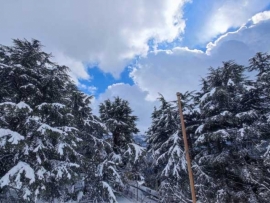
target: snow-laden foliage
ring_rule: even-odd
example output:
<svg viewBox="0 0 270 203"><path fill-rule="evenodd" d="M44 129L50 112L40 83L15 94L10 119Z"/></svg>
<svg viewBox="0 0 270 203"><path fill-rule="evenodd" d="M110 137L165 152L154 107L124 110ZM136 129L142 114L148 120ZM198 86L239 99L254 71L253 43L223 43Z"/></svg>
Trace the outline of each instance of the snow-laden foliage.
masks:
<svg viewBox="0 0 270 203"><path fill-rule="evenodd" d="M109 189L111 182L102 174L97 175L97 167L107 159L108 154L112 152L112 146L103 140L104 126L98 118L93 115L89 106L91 98L78 90L67 74L68 68L64 66L60 66L50 61L50 55L41 51L41 44L36 39L31 42L18 40L14 40L14 47L0 46L0 155L0 181L1 193L8 190L16 191L17 197L22 201L36 201L40 200L49 201L56 199L63 202L73 199L88 197L87 189L97 185L107 184L108 188L91 190L91 198L100 201L106 201L112 199L113 195ZM107 170L115 176L117 172L112 164ZM104 193L103 197L100 192Z"/></svg>
<svg viewBox="0 0 270 203"><path fill-rule="evenodd" d="M194 166L196 187L197 193L201 201L206 202L208 201L213 202L266 202L269 197L268 185L268 181L263 178L268 172L265 168L260 167L262 163L258 146L261 142L260 137L252 133L250 125L258 119L258 111L254 107L254 99L251 95L254 88L246 88L246 86L254 86L254 82L247 80L244 76L244 67L230 61L223 63L223 66L216 69L211 68L208 77L203 80L203 86L200 99L201 125L197 128L196 133L198 137L194 144L195 144L196 153Z"/></svg>
<svg viewBox="0 0 270 203"><path fill-rule="evenodd" d="M104 122L109 132L111 132L113 137L114 151L118 154L123 147L125 149L127 144L133 142L133 138L132 135L138 133L139 131L136 127L136 122L138 118L136 116L132 115L132 110L129 106L129 102L118 97L116 97L114 101L106 100L102 103L100 105L100 110L99 108L100 116L101 120Z"/></svg>
<svg viewBox="0 0 270 203"><path fill-rule="evenodd" d="M109 202L112 203L117 202L116 198L111 187L109 186L107 182L102 182L102 187L108 191L109 195Z"/></svg>
<svg viewBox="0 0 270 203"><path fill-rule="evenodd" d="M152 123L147 132L147 150L134 142L133 135L139 132L136 126L137 117L133 115L128 102L116 96L114 101L106 100L100 106L100 118L94 115L90 106L92 97L79 91L75 84L70 80L67 67L58 65L50 61L52 55L42 52L40 41L14 40L14 47L0 46L0 197L14 197L12 201L27 202L86 202L117 202L117 196L121 195L126 185L136 182L155 189L160 202L191 202L190 190L178 108L175 101L170 103L160 96L160 106L154 109L152 116ZM267 53L258 53L249 61L250 65L246 68L231 61L224 62L222 67L210 68L208 76L202 79L202 87L200 92L188 92L181 95L184 117L188 139L198 202L270 203L270 57ZM244 76L245 70L257 73L256 78L251 80Z"/></svg>
<svg viewBox="0 0 270 203"><path fill-rule="evenodd" d="M128 161L134 164L140 161L140 159L144 153L145 152L145 148L138 145L134 143L129 143L126 151L125 151L123 155L128 159L130 160Z"/></svg>
<svg viewBox="0 0 270 203"><path fill-rule="evenodd" d="M152 117L152 124L147 133L148 135L148 151L152 157L152 170L147 172L146 178L146 182L150 182L157 181L162 198L161 201L166 202L171 201L172 196L180 202L185 202L189 200L189 191L185 189L188 185L188 179L186 161L180 125L180 121L177 103L167 102L162 95L159 99L162 105L158 109L155 107ZM193 110L189 108L188 99L191 95L189 92L183 95L184 103L184 111L186 116L192 114Z"/></svg>
<svg viewBox="0 0 270 203"><path fill-rule="evenodd" d="M12 144L19 144L17 143L21 140L24 140L24 137L18 133L10 130L8 129L0 129L0 137L1 143L0 141L0 146L3 147L8 143L6 142L10 142Z"/></svg>
<svg viewBox="0 0 270 203"><path fill-rule="evenodd" d="M137 175L141 177L140 166L142 163L142 158L144 154L144 148L134 143L133 135L139 132L136 126L136 122L138 118L132 114L132 110L129 106L129 102L118 97L116 97L113 102L109 99L100 104L100 117L106 126L108 133L112 135L112 139L110 141L113 146L113 151L108 157L108 161L114 164L121 175L120 175L124 182L130 180L137 179ZM119 185L122 187L124 185Z"/></svg>
<svg viewBox="0 0 270 203"><path fill-rule="evenodd" d="M270 90L270 55L258 52L250 61L250 66L246 68L231 61L224 62L223 66L215 69L211 67L207 77L202 79L202 88L200 92L196 92L194 97L183 97L184 115L189 144L197 196L199 202L251 202L261 202L265 203L270 201L270 184L269 180L270 152ZM173 105L161 98L162 106L154 110L152 117L152 124L148 131L149 152L147 158L149 167L145 169L146 182L153 188L159 187L161 201L168 202L177 200L181 202L189 202L190 195L187 181L183 183L181 178L186 171L184 162L176 161L180 159L176 155L180 152L183 158L183 144L180 144L180 149L175 147L176 140L182 140L178 137L180 126L174 122ZM258 72L255 80L250 80L244 76L245 70ZM176 179L180 177L178 181L172 182L169 175ZM176 151L175 156L171 156L172 151ZM152 183L157 180L156 184Z"/></svg>
<svg viewBox="0 0 270 203"><path fill-rule="evenodd" d="M21 194L21 198L28 200L37 200L37 198L42 198L46 199L60 196L63 187L73 178L75 179L78 174L77 170L80 165L81 159L75 158L81 156L76 149L81 140L78 137L78 131L73 124L70 115L71 110L68 106L71 104L65 99L67 89L67 85L71 82L66 72L66 67L56 65L49 61L50 55L40 51L41 46L39 42L35 40L31 42L26 41L14 40L14 47L0 47L0 59L2 66L0 70L1 84L0 100L1 118L0 126L1 128L1 154L4 154L1 159L2 164L1 171L1 187L7 187L16 188Z"/></svg>

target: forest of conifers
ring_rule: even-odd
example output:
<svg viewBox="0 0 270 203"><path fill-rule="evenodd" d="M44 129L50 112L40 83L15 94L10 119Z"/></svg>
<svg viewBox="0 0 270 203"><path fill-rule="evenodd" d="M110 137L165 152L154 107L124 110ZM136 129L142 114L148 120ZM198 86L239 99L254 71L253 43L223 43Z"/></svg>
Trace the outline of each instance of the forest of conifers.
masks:
<svg viewBox="0 0 270 203"><path fill-rule="evenodd" d="M106 100L99 105L99 115L92 114L91 101L93 97L81 92L69 76L69 68L52 62L51 55L43 52L41 43L36 40L13 40L13 46L0 46L0 201L37 202L78 202L82 201L95 202L117 202L117 197L121 196L128 185L136 181L148 188L157 191L159 195L158 202L182 202L187 203L191 201L190 189L180 122L176 101L168 101L161 94L159 98L160 105L153 109L151 125L146 132L139 132L136 122L139 118L134 114L127 101L118 97ZM270 203L270 55L263 53L257 53L246 66L230 61L223 62L222 66L209 69L207 76L201 79L201 89L190 92L182 93L181 97L192 163L197 200L204 203ZM145 134L145 145L135 142L134 135Z"/></svg>

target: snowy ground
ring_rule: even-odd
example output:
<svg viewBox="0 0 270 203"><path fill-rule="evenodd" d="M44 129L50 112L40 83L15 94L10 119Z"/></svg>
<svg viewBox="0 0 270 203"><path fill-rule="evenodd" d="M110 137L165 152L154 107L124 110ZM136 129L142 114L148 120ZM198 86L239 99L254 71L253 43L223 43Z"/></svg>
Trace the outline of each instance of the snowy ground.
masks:
<svg viewBox="0 0 270 203"><path fill-rule="evenodd" d="M156 203L158 202L147 198L143 199L139 198L138 202L136 198L122 197L118 197L117 199L118 203Z"/></svg>
<svg viewBox="0 0 270 203"><path fill-rule="evenodd" d="M118 203L133 203L134 201L125 197L118 197L117 199Z"/></svg>
<svg viewBox="0 0 270 203"><path fill-rule="evenodd" d="M143 186L138 185L137 187L136 183L134 186L135 181L133 184L131 184L129 188L124 192L124 196L118 197L117 200L120 203L157 203L157 201L156 201L150 197L150 194L157 195L157 192L149 189ZM147 193L143 191L148 191Z"/></svg>

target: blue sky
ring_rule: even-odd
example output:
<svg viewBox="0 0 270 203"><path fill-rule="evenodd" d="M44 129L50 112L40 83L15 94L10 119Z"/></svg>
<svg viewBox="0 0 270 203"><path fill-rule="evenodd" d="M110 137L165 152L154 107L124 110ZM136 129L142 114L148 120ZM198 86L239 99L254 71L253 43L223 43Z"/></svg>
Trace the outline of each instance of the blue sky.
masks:
<svg viewBox="0 0 270 203"><path fill-rule="evenodd" d="M134 83L134 82L129 76L131 69L129 66L125 67L123 71L121 72L120 76L116 78L110 73L106 73L103 71L97 66L94 67L90 66L88 70L88 74L92 77L88 80L82 80L78 81L83 85L86 85L84 86L79 86L79 90L80 89L86 93L95 95L97 97L100 95L98 94L104 93L108 87L109 86L116 83L123 83L131 85L135 84ZM82 88L86 86L89 87L89 86L93 86L97 88L95 91L90 91L86 89L88 88Z"/></svg>
<svg viewBox="0 0 270 203"><path fill-rule="evenodd" d="M183 8L183 17L186 21L186 25L184 33L171 42L162 42L157 45L157 49L162 50L172 49L179 46L186 47L193 49L197 49L206 52L206 45L211 41L215 41L225 33L221 33L216 35L209 39L209 41L199 42L198 36L193 32L197 30L196 29L202 22L200 19L202 15L206 15L212 11L213 7L209 6L208 2L204 0L198 0L186 3ZM124 68L119 77L115 78L111 73L106 73L97 66L93 67L89 66L88 73L92 76L92 80L80 80L80 84L81 83L87 86L93 86L97 87L96 91L92 92L85 89L86 88L81 88L81 90L89 94L93 94L97 97L101 94L105 92L108 86L112 85L116 83L123 83L131 85L134 85L134 81L132 79L129 75L132 70L132 63L131 63ZM264 11L270 10L270 3L264 7L252 12L251 15ZM149 39L148 42L149 47L149 51L154 51L154 39ZM240 26L233 26L227 28L226 32L233 32L238 30ZM133 62L139 60L137 56Z"/></svg>
<svg viewBox="0 0 270 203"><path fill-rule="evenodd" d="M199 79L207 74L207 70L210 66L217 67L224 61L232 59L245 66L249 58L259 51L270 52L270 0L239 0L151 0L133 0L127 1L117 0L113 1L97 0L90 1L86 0L76 1L71 0L43 1L27 0L23 2L14 0L0 0L1 5L0 22L0 44L10 45L13 38L39 39L44 46L44 50L52 53L56 62L70 67L70 75L81 90L88 94L94 94L95 98L92 102L93 113L98 113L98 104L106 99L118 96L128 100L134 112L139 118L138 126L143 133L151 123L150 117L154 106L159 105L156 100L158 93L162 93L169 100L175 99L175 92L199 89ZM13 11L11 16L9 10Z"/></svg>

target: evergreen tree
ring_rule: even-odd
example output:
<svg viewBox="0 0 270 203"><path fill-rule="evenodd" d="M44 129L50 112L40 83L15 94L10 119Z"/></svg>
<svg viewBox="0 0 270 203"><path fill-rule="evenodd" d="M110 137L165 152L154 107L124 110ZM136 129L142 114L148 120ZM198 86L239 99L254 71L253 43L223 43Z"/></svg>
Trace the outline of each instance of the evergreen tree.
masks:
<svg viewBox="0 0 270 203"><path fill-rule="evenodd" d="M132 114L132 110L129 106L129 102L118 97L116 97L112 103L109 99L100 104L100 117L106 126L108 131L112 134L113 141L113 148L115 153L114 158L118 159L119 162L123 161L126 163L136 163L142 154L143 148L134 143L133 135L139 132L136 126L136 122L138 118ZM120 160L118 154L121 154Z"/></svg>
<svg viewBox="0 0 270 203"><path fill-rule="evenodd" d="M0 76L1 78L1 106L2 110L1 125L1 137L4 142L1 148L1 154L12 154L12 164L4 165L2 175L0 181L2 187L16 188L25 200L35 200L40 197L47 199L56 198L62 196L64 186L73 178L78 176L77 170L81 163L80 155L75 148L79 143L78 130L72 126L72 118L70 114L70 109L64 96L66 87L70 80L66 72L68 67L55 65L49 59L50 55L42 52L40 43L36 40L30 42L26 41L14 40L14 47L9 47L1 46L0 50L1 62ZM20 145L5 145L7 137L15 135L21 139Z"/></svg>
<svg viewBox="0 0 270 203"><path fill-rule="evenodd" d="M139 131L136 127L136 122L138 118L135 116L131 115L132 111L129 105L128 101L122 99L118 97L117 96L113 102L112 103L109 99L104 101L104 103L100 104L100 116L101 120L105 123L109 132L112 133L113 139L113 147L115 152L118 153L121 149L126 147L128 143L132 143L133 141L132 135L138 133Z"/></svg>
<svg viewBox="0 0 270 203"><path fill-rule="evenodd" d="M249 71L256 71L257 75L255 83L253 83L253 87L251 89L250 96L252 96L253 101L252 99L253 106L257 111L260 115L265 115L263 116L267 118L269 116L270 108L270 59L270 55L269 55L265 53L257 53L255 57L254 57L249 60L250 64L248 68Z"/></svg>
<svg viewBox="0 0 270 203"><path fill-rule="evenodd" d="M262 189L262 184L259 184L263 179L264 170L258 164L259 157L252 143L258 143L259 139L255 136L251 137L246 131L248 125L257 119L257 113L253 108L249 99L247 96L250 89L250 81L246 80L243 74L244 67L230 61L224 63L222 67L215 69L211 68L208 77L204 80L200 102L200 106L202 125L198 127L196 132L199 136L195 143L197 150L194 167L196 174L196 181L198 195L201 201L206 202L264 202L260 197Z"/></svg>
<svg viewBox="0 0 270 203"><path fill-rule="evenodd" d="M258 168L255 175L249 177L250 181L255 185L257 190L256 199L259 202L270 202L270 182L267 177L270 177L269 171L270 161L270 156L269 152L270 146L270 55L265 53L257 53L254 57L249 60L250 64L248 68L249 71L256 71L257 75L256 79L249 91L247 97L252 101L252 105L254 110L257 114L257 118L253 122L253 123L246 127L245 133L253 140L249 140L253 150L253 156L257 158L252 162L258 166Z"/></svg>
<svg viewBox="0 0 270 203"><path fill-rule="evenodd" d="M152 182L156 179L160 185L159 190L161 194L161 202L170 202L174 200L181 202L189 202L190 194L188 189L189 185L184 149L181 131L179 113L176 103L167 102L162 95L159 99L161 103L160 109L155 108L152 117L152 124L147 133L149 137L148 137L147 141L149 145L148 148L153 157L152 176L145 175L147 178L146 182ZM194 113L191 107L193 105L187 101L190 101L191 93L187 93L182 96L184 107L184 112L188 119L187 125L191 133L193 123L189 122L194 120L191 115Z"/></svg>
<svg viewBox="0 0 270 203"><path fill-rule="evenodd" d="M108 161L115 164L120 174L121 179L125 182L129 180L134 180L143 179L140 171L141 159L143 156L144 148L136 144L133 139L133 134L138 133L139 131L136 126L137 116L132 115L132 111L129 105L128 101L122 99L117 96L114 101L106 100L100 104L100 117L104 124L106 125L108 132L112 134L113 152L109 156L107 160Z"/></svg>
<svg viewBox="0 0 270 203"><path fill-rule="evenodd" d="M67 75L68 67L60 66L50 61L51 55L41 51L40 41L14 40L14 47L0 46L0 155L1 168L0 173L0 185L2 192L8 191L16 191L20 201L33 202L39 199L50 201L56 200L65 202L71 199L78 200L85 196L90 196L92 200L116 202L110 183L114 180L119 182L113 166L108 165L107 170L99 170L99 166L106 160L106 154L113 150L109 144L103 141L104 126L98 118L93 115L89 106L91 98L80 92ZM80 187L76 188L80 182L85 185L84 190ZM112 174L110 179L104 178L105 174Z"/></svg>
<svg viewBox="0 0 270 203"><path fill-rule="evenodd" d="M71 92L72 110L76 124L80 130L79 136L83 141L79 149L80 153L84 155L85 160L83 170L84 178L84 190L81 196L84 195L84 199L87 199L93 201L101 202L105 201L116 202L116 198L114 192L124 185L123 184L120 175L119 175L114 163L109 161L109 156L112 151L111 145L104 140L103 137L106 131L105 126L98 117L92 114L92 110L90 106L92 96L85 95L84 93L78 92L76 87L71 86L69 92Z"/></svg>

